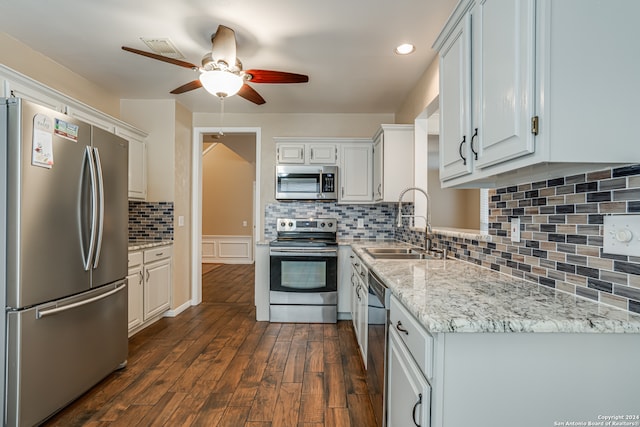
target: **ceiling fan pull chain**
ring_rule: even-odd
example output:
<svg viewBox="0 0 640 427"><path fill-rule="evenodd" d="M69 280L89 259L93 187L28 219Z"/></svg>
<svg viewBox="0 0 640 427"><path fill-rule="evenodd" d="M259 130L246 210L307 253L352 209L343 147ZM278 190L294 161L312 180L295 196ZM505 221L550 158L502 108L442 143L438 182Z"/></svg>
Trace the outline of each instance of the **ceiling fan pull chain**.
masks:
<svg viewBox="0 0 640 427"><path fill-rule="evenodd" d="M219 133L218 131L219 136L223 136L224 134L222 130L223 126L224 114L224 97L219 97L220 101L220 128Z"/></svg>

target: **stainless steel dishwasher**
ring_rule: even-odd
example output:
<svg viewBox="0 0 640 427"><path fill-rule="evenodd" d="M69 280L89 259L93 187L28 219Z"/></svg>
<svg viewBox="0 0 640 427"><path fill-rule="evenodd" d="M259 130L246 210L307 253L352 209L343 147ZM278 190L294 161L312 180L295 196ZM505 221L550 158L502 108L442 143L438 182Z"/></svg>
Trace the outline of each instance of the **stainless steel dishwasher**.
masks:
<svg viewBox="0 0 640 427"><path fill-rule="evenodd" d="M367 382L368 390L373 407L377 426L382 427L386 425L386 390L387 386L386 369L386 353L389 317L390 291L370 268L368 276L369 302L368 342L367 359Z"/></svg>

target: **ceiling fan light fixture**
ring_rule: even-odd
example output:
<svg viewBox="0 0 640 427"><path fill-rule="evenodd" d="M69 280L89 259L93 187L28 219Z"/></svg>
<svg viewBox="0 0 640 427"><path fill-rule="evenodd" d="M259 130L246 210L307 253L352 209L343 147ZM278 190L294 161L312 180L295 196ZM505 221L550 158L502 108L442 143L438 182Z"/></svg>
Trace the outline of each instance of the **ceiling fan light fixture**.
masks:
<svg viewBox="0 0 640 427"><path fill-rule="evenodd" d="M238 93L244 83L243 79L236 74L229 72L217 70L210 71L205 71L201 73L199 79L205 89L210 93L221 98L232 96Z"/></svg>
<svg viewBox="0 0 640 427"><path fill-rule="evenodd" d="M413 44L405 43L400 45L399 45L395 48L394 52L397 54L402 55L407 55L412 53L415 51L415 47Z"/></svg>

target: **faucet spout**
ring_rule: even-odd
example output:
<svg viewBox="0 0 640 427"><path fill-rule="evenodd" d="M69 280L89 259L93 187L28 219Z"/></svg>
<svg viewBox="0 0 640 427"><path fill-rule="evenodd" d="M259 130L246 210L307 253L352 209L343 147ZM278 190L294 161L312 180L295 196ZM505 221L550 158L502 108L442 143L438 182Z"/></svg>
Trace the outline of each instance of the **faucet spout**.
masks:
<svg viewBox="0 0 640 427"><path fill-rule="evenodd" d="M431 227L430 204L430 199L428 193L424 189L417 187L410 187L405 189L400 193L398 203L397 226L400 227L402 226L402 217L415 217L418 215L402 215L402 199L406 193L413 190L421 193L425 196L427 203L426 208L425 219L426 223L425 232L424 249L428 251L432 250Z"/></svg>

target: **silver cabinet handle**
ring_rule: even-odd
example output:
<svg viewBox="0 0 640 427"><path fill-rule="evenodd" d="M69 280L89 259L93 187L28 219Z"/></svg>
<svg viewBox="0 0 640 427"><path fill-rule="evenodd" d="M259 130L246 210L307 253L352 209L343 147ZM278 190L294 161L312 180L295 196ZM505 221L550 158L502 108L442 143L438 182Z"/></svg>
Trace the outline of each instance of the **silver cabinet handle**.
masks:
<svg viewBox="0 0 640 427"><path fill-rule="evenodd" d="M126 284L121 284L116 288L110 291L94 297L74 303L37 312L37 317L38 319L66 311L95 302L108 297L120 291L126 287Z"/></svg>

